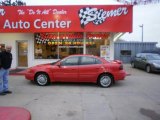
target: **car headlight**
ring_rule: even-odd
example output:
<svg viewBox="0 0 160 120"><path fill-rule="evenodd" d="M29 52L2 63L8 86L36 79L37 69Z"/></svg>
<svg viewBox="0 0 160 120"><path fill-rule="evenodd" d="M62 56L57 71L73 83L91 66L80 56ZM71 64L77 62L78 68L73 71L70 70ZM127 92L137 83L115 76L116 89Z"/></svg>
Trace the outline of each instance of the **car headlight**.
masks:
<svg viewBox="0 0 160 120"><path fill-rule="evenodd" d="M160 64L154 63L152 64L156 67L160 67Z"/></svg>

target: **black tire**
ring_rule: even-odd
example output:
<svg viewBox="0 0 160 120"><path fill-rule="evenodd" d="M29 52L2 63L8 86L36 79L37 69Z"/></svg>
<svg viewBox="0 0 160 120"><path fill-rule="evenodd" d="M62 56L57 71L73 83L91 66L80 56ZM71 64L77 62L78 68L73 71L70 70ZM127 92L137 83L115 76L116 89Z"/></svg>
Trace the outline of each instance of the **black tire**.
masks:
<svg viewBox="0 0 160 120"><path fill-rule="evenodd" d="M131 64L132 68L136 68L135 63L133 61Z"/></svg>
<svg viewBox="0 0 160 120"><path fill-rule="evenodd" d="M49 76L45 73L37 73L35 77L35 82L40 86L45 86L49 84L50 82Z"/></svg>
<svg viewBox="0 0 160 120"><path fill-rule="evenodd" d="M148 65L146 67L146 71L147 73L151 73L152 72L151 67L152 66Z"/></svg>
<svg viewBox="0 0 160 120"><path fill-rule="evenodd" d="M106 88L110 87L113 83L113 77L111 75L107 74L103 74L99 76L101 77L98 78L98 85L102 87Z"/></svg>

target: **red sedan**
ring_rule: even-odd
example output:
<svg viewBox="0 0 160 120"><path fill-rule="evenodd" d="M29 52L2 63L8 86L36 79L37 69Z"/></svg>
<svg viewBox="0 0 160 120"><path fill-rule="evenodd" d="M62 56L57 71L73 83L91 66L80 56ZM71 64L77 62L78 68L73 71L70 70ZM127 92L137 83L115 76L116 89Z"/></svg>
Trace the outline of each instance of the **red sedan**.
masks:
<svg viewBox="0 0 160 120"><path fill-rule="evenodd" d="M107 61L104 59L96 56L90 55L72 55L65 58L54 63L44 64L35 66L27 69L25 76L26 79L35 81L38 85L43 86L47 85L51 82L87 82L96 83L102 87L108 87L112 85L115 81L120 80L124 80L125 76L126 78L126 73L123 69L123 66L121 62L119 61Z"/></svg>

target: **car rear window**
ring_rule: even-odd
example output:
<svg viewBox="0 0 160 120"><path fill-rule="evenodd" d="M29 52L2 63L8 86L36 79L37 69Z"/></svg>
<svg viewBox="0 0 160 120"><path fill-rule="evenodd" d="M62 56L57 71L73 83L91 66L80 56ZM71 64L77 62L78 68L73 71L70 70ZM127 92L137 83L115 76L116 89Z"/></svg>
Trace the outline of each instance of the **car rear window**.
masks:
<svg viewBox="0 0 160 120"><path fill-rule="evenodd" d="M81 60L80 65L84 65L97 64L101 64L102 62L100 60L93 57L89 57L85 56L80 58L82 59Z"/></svg>

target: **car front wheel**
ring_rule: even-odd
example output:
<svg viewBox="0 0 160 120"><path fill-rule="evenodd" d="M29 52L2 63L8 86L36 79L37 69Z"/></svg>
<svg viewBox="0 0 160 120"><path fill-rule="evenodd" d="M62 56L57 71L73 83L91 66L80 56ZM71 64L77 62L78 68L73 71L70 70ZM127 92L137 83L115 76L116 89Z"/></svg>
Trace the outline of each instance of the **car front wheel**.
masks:
<svg viewBox="0 0 160 120"><path fill-rule="evenodd" d="M98 80L98 84L102 87L106 88L111 86L113 82L113 77L110 75L106 74L102 74L99 78Z"/></svg>
<svg viewBox="0 0 160 120"><path fill-rule="evenodd" d="M35 80L37 84L41 86L45 86L49 84L50 82L50 80L47 74L45 73L37 73L35 77Z"/></svg>
<svg viewBox="0 0 160 120"><path fill-rule="evenodd" d="M146 67L146 72L151 73L151 67L152 66L148 65Z"/></svg>

